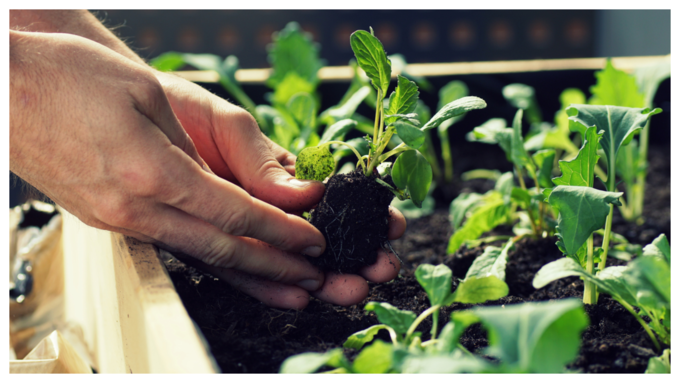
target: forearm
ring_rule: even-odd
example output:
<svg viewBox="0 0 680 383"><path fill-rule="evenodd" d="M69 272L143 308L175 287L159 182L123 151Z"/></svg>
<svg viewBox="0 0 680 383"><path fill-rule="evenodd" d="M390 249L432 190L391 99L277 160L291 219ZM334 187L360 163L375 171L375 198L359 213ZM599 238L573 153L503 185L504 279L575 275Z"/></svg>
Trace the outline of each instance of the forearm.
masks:
<svg viewBox="0 0 680 383"><path fill-rule="evenodd" d="M10 10L10 29L35 32L60 33L68 33L84 37L97 42L138 63L144 64L144 61L122 41L99 21L96 17L86 10Z"/></svg>

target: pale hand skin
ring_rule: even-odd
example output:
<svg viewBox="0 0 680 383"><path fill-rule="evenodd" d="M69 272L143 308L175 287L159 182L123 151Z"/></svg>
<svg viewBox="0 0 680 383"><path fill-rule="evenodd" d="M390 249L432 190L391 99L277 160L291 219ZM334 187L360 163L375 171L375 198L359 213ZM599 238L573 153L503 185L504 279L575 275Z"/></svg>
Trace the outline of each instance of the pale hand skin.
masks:
<svg viewBox="0 0 680 383"><path fill-rule="evenodd" d="M293 178L295 157L266 138L248 113L193 84L171 75L154 71L116 44L110 49L89 39L67 34L18 32L10 31L10 169L66 209L91 226L122 233L185 255L183 259L220 277L232 285L270 306L301 309L307 305L310 293L318 298L340 305L353 305L364 299L369 291L366 281L383 282L393 279L399 272L399 262L394 255L380 250L377 263L361 270L359 275L322 274L299 254L319 255L325 246L322 234L301 217L285 213L310 209L324 193L320 182L300 181ZM405 220L397 210L391 210L389 238L399 238L405 229ZM107 43L106 38L94 39Z"/></svg>

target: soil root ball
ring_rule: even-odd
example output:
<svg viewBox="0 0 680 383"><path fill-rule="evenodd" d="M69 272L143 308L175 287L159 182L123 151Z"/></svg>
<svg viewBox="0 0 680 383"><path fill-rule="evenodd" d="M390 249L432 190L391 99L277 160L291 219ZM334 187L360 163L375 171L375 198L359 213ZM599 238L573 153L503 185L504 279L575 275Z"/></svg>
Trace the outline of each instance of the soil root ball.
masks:
<svg viewBox="0 0 680 383"><path fill-rule="evenodd" d="M375 263L378 249L384 246L388 239L389 206L394 196L390 190L376 182L376 176L365 176L359 169L350 173L333 175L327 183L325 194L317 207L310 212L310 223L320 230L326 241L326 251L317 258L308 257L311 263L323 270L331 270L343 273L355 273L363 266ZM382 180L393 186L389 176Z"/></svg>

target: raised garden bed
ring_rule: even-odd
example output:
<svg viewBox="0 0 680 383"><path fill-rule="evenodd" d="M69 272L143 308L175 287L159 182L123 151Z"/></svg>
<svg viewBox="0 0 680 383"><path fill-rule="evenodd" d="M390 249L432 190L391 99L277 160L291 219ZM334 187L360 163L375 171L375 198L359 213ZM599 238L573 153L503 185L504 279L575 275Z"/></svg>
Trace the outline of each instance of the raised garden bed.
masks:
<svg viewBox="0 0 680 383"><path fill-rule="evenodd" d="M204 334L213 355L222 372L251 373L278 372L280 365L287 357L305 352L322 352L342 345L349 335L378 323L375 314L364 312L363 307L367 301L388 302L401 309L421 312L429 307L428 298L413 276L414 269L421 263L446 264L453 270L454 277L463 278L473 259L483 252L483 247L459 250L453 257L446 257L446 247L452 231L447 209L440 207L430 216L409 221L405 236L391 244L404 261L399 277L390 283L371 285L369 296L363 303L349 307L339 307L315 299L302 311L273 309L213 278L172 259L164 260L171 278L189 314ZM579 357L568 366L575 371L593 373L644 372L649 358L657 355L642 326L619 304L604 294L596 306L585 306L591 322L585 331ZM499 305L575 297L582 298L583 282L577 277L564 278L536 291L531 283L535 274L544 264L563 257L555 245L555 238L532 240L525 238L510 253L505 277L510 291L509 296L484 305ZM645 245L662 233L670 233L670 145L655 145L650 152L650 170L645 201L645 223L640 226L625 222L616 212L612 231L625 235L631 243ZM472 352L480 352L487 344L486 335L479 325L474 325L462 335L461 343ZM494 184L475 180L453 184L453 193L464 191L484 192ZM446 321L451 311L468 308L472 306L456 303L443 309L440 317ZM608 266L626 263L610 257ZM509 228L500 227L496 234L508 234ZM428 329L431 322L427 318L419 329ZM355 350L345 349L348 358L357 354ZM382 332L379 337L389 340ZM447 201L439 201L443 207Z"/></svg>

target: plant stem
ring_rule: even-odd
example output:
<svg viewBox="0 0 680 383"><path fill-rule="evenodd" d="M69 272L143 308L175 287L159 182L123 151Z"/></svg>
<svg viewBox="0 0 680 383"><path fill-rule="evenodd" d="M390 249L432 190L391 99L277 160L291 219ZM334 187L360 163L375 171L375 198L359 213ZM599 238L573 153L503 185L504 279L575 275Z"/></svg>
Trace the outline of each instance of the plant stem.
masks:
<svg viewBox="0 0 680 383"><path fill-rule="evenodd" d="M350 148L358 158L358 162L363 168L367 168L363 161L362 157L358 151L352 146L344 142L340 141L329 141L325 143L325 145L336 144L340 145L344 145Z"/></svg>
<svg viewBox="0 0 680 383"><path fill-rule="evenodd" d="M405 340L409 338L413 333L419 324L428 316L434 312L435 312L442 306L438 305L434 305L419 315L409 328L405 336Z"/></svg>
<svg viewBox="0 0 680 383"><path fill-rule="evenodd" d="M448 134L448 130L440 130L438 127L437 129L440 140L441 148L441 152L444 163L444 179L446 183L451 183L453 180L453 165L451 155L451 151Z"/></svg>
<svg viewBox="0 0 680 383"><path fill-rule="evenodd" d="M376 113L374 125L373 137L373 144L377 147L380 129L380 124L379 126L380 120L382 99L381 96L381 90L377 90Z"/></svg>
<svg viewBox="0 0 680 383"><path fill-rule="evenodd" d="M645 186L647 171L648 142L649 140L649 128L650 120L647 120L647 123L640 133L639 150L639 159L642 163L641 170L637 174L637 178L635 183L639 190L631 197L633 216L634 218L638 218L642 216L644 203Z"/></svg>
<svg viewBox="0 0 680 383"><path fill-rule="evenodd" d="M583 300L584 304L597 304L597 292L596 285L592 282L586 279L584 281L584 291ZM592 275L594 267L593 240L593 235L591 234L587 241L587 255L586 272Z"/></svg>
<svg viewBox="0 0 680 383"><path fill-rule="evenodd" d="M433 340L437 338L438 321L439 317L439 310L438 310L433 313L433 322L431 330L431 339Z"/></svg>
<svg viewBox="0 0 680 383"><path fill-rule="evenodd" d="M532 229L532 230L537 238L540 238L540 234L537 227L536 228L536 223L533 214L531 210L530 202L528 202L526 208L526 210L529 216ZM521 170L516 164L515 167L520 185L523 190L527 192L527 189L522 175Z"/></svg>
<svg viewBox="0 0 680 383"><path fill-rule="evenodd" d="M388 158L393 155L395 155L404 151L409 150L409 149L410 148L403 143L401 144L400 144L392 150L380 156L376 162L380 163L384 161Z"/></svg>
<svg viewBox="0 0 680 383"><path fill-rule="evenodd" d="M613 217L613 205L610 204L610 211L606 219L602 247L603 251L600 262L597 268L601 271L605 269L611 234L612 221Z"/></svg>
<svg viewBox="0 0 680 383"><path fill-rule="evenodd" d="M658 352L660 352L661 348L657 340L652 331L647 324L630 305L621 299L616 299L619 303L631 313L642 326L647 333L654 345Z"/></svg>

